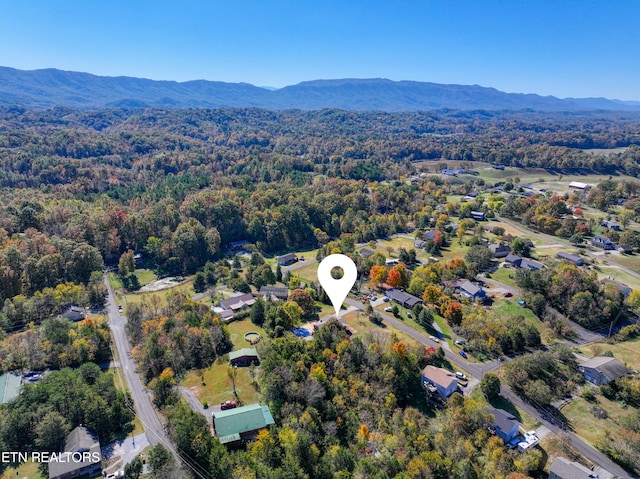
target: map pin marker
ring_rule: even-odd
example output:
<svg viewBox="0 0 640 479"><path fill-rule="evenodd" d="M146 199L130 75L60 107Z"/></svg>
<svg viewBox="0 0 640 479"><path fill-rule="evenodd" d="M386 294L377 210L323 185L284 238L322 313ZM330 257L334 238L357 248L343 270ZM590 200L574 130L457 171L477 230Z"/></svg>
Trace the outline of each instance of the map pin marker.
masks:
<svg viewBox="0 0 640 479"><path fill-rule="evenodd" d="M317 274L320 283L327 294L331 302L335 309L337 319L339 319L340 309L350 290L357 278L357 268L355 264L349 257L342 254L331 254L323 259L318 267ZM334 279L331 274L331 270L336 267L341 267L344 273L341 279Z"/></svg>

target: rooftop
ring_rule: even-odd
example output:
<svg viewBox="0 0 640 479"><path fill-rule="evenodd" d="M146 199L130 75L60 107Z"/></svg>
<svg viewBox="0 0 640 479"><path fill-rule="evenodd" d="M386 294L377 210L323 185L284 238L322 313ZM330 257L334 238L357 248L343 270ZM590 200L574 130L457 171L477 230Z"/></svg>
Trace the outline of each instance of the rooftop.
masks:
<svg viewBox="0 0 640 479"><path fill-rule="evenodd" d="M550 474L555 474L556 477L564 479L587 479L593 476L593 472L581 464L576 462L572 462L562 457L557 457L553 462L550 469Z"/></svg>
<svg viewBox="0 0 640 479"><path fill-rule="evenodd" d="M215 430L220 442L225 443L236 441L240 439L240 434L258 430L275 423L268 406L262 406L258 404L253 404L233 409L226 410L214 413L214 422Z"/></svg>
<svg viewBox="0 0 640 479"><path fill-rule="evenodd" d="M93 455L82 461L66 461L66 456L62 456L59 462L51 460L48 464L49 473L49 477L58 477L86 467L101 461L102 460L92 460L94 453L100 454L100 443L96 434L85 427L78 426L67 435L64 446L64 452L89 452Z"/></svg>
<svg viewBox="0 0 640 479"><path fill-rule="evenodd" d="M495 408L493 407L489 407L489 412L494 418L492 423L493 425L506 433L512 429L514 425L519 423L512 414L502 409Z"/></svg>
<svg viewBox="0 0 640 479"><path fill-rule="evenodd" d="M629 373L630 371L627 367L618 360L616 358L603 356L597 356L580 364L581 367L594 369L606 377L609 381L613 381Z"/></svg>
<svg viewBox="0 0 640 479"><path fill-rule="evenodd" d="M458 382L454 374L444 369L436 367L431 365L427 365L422 371L422 376L428 379L434 383L446 389L454 382Z"/></svg>
<svg viewBox="0 0 640 479"><path fill-rule="evenodd" d="M258 357L257 351L256 348L243 348L238 350L230 352L229 355L229 361L234 360L245 356Z"/></svg>

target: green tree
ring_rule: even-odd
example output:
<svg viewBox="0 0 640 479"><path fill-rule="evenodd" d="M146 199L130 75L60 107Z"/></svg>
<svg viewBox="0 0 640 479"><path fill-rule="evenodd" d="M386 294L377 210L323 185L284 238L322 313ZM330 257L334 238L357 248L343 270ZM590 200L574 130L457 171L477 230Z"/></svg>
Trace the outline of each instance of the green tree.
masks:
<svg viewBox="0 0 640 479"><path fill-rule="evenodd" d="M491 401L498 398L500 394L500 389L501 385L500 380L496 374L490 373L486 373L483 377L480 383L481 390L487 399Z"/></svg>
<svg viewBox="0 0 640 479"><path fill-rule="evenodd" d="M71 428L69 423L58 411L49 411L38 423L35 429L36 437L35 444L39 449L47 451L59 451L64 440Z"/></svg>
<svg viewBox="0 0 640 479"><path fill-rule="evenodd" d="M124 474L125 479L138 479L142 473L143 467L143 462L138 454L131 462L125 465Z"/></svg>
<svg viewBox="0 0 640 479"><path fill-rule="evenodd" d="M195 275L193 285L194 289L196 293L200 293L206 290L207 285L206 280L205 273L201 272L197 272Z"/></svg>

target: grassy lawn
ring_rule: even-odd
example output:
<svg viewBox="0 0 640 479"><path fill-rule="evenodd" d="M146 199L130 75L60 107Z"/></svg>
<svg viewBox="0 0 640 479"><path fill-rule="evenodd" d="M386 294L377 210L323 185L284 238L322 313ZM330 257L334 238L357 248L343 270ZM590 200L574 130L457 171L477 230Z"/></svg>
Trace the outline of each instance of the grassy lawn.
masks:
<svg viewBox="0 0 640 479"><path fill-rule="evenodd" d="M612 266L600 266L600 271L599 269L598 275L600 279L606 278L610 278L616 280L625 284L634 289L640 289L640 278L632 275L616 267ZM614 260L618 261L618 257Z"/></svg>
<svg viewBox="0 0 640 479"><path fill-rule="evenodd" d="M150 301L153 296L157 297L159 301L159 306L162 307L167 304L167 297L172 293L180 292L190 297L193 293L193 288L191 280L186 282L160 291L144 293L127 293L122 296L126 313L126 304L135 303L141 303L145 301Z"/></svg>
<svg viewBox="0 0 640 479"><path fill-rule="evenodd" d="M141 286L146 285L158 279L157 275L152 271L148 269L137 269L135 272L136 276L137 276Z"/></svg>
<svg viewBox="0 0 640 479"><path fill-rule="evenodd" d="M527 431L530 430L535 429L540 426L540 423L523 410L509 401L509 400L501 396L491 401L488 401L479 387L476 387L471 394L471 398L480 400L488 405L492 406L499 409L502 409L512 414L521 425L523 429Z"/></svg>
<svg viewBox="0 0 640 479"><path fill-rule="evenodd" d="M253 331L258 332L263 337L267 337L266 332L261 327L254 325L248 318L240 321L233 321L227 325L231 340L235 349L239 349L252 346L244 339L244 334Z"/></svg>
<svg viewBox="0 0 640 479"><path fill-rule="evenodd" d="M401 237L396 237L389 240L382 240L378 241L377 251L381 253L388 258L397 258L399 249L403 248L408 251L411 249L414 249L414 240L409 238ZM394 252L390 254L388 248L392 248Z"/></svg>
<svg viewBox="0 0 640 479"><path fill-rule="evenodd" d="M108 372L114 375L114 382L116 389L121 391L123 390L128 392L129 390L125 380L124 375L121 370L118 366L117 368L109 368ZM137 435L144 432L144 427L139 418L135 416L133 422L134 431L133 429L133 435Z"/></svg>
<svg viewBox="0 0 640 479"><path fill-rule="evenodd" d="M202 403L206 402L210 405L218 404L226 400L234 399L232 381L228 375L229 366L227 354L214 363L211 367L202 370L202 379L199 371L193 371L189 372L180 384L185 387L189 388L198 398ZM243 405L257 403L260 399L260 393L253 384L252 386L248 367L237 367L236 388L238 398Z"/></svg>
<svg viewBox="0 0 640 479"><path fill-rule="evenodd" d="M3 473L2 477L11 478L15 478L19 479L23 478L34 479L43 479L49 476L44 476L40 473L39 468L39 464L30 460L26 462L21 464L17 467L8 467Z"/></svg>
<svg viewBox="0 0 640 479"><path fill-rule="evenodd" d="M340 316L342 320L356 331L356 334L360 334L373 333L388 336L394 332L399 339L410 345L419 346L423 346L405 333L385 323L377 325L370 321L368 317L361 312L359 314L356 312L351 312Z"/></svg>
<svg viewBox="0 0 640 479"><path fill-rule="evenodd" d="M623 409L618 403L609 400L601 395L597 394L597 403L590 403L582 398L577 398L571 401L572 402L560 410L569 420L576 433L583 439L594 446L605 437L605 431L609 431L614 434L620 428L619 423L619 419L634 413L632 408ZM609 417L605 419L596 418L591 412L591 408L596 405L607 411Z"/></svg>
<svg viewBox="0 0 640 479"><path fill-rule="evenodd" d="M463 244L459 244L457 237L454 237L446 248L441 249L441 256L440 261L447 262L453 259L458 258L463 258L465 254L470 248Z"/></svg>
<svg viewBox="0 0 640 479"><path fill-rule="evenodd" d="M515 278L515 269L509 268L499 267L496 271L491 273L491 279L505 284L514 288L518 288Z"/></svg>
<svg viewBox="0 0 640 479"><path fill-rule="evenodd" d="M313 263L302 268L290 272L293 275L298 276L304 280L310 282L318 282L317 271L318 267L318 263Z"/></svg>

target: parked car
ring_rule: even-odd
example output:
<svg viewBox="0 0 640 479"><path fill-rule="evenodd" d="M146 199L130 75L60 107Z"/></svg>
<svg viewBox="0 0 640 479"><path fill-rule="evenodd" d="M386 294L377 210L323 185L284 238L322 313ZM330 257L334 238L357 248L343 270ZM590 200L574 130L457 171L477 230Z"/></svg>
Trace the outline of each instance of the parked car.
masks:
<svg viewBox="0 0 640 479"><path fill-rule="evenodd" d="M467 354L463 351L459 351L459 355L466 359L468 358Z"/></svg>
<svg viewBox="0 0 640 479"><path fill-rule="evenodd" d="M411 312L406 312L407 319L408 318L412 318L412 316Z"/></svg>
<svg viewBox="0 0 640 479"><path fill-rule="evenodd" d="M375 296L371 296L370 299L372 301L377 301L378 298Z"/></svg>
<svg viewBox="0 0 640 479"><path fill-rule="evenodd" d="M467 381L467 379L466 375L460 372L455 372L456 378L466 381Z"/></svg>
<svg viewBox="0 0 640 479"><path fill-rule="evenodd" d="M236 401L230 400L229 400L222 402L220 405L221 410L225 410L232 409L237 407L237 405Z"/></svg>
<svg viewBox="0 0 640 479"><path fill-rule="evenodd" d="M390 302L390 298L386 297L384 297L383 300L383 302Z"/></svg>
<svg viewBox="0 0 640 479"><path fill-rule="evenodd" d="M459 339L455 341L456 346L457 345L461 345L465 344L465 341L463 339Z"/></svg>
<svg viewBox="0 0 640 479"><path fill-rule="evenodd" d="M438 343L439 343L439 339L434 336L430 335L432 336L429 336L429 340L430 339L435 342Z"/></svg>
<svg viewBox="0 0 640 479"><path fill-rule="evenodd" d="M118 307L118 311L121 312L123 311L123 307L122 304L119 304Z"/></svg>
<svg viewBox="0 0 640 479"><path fill-rule="evenodd" d="M505 297L512 297L513 295L514 294L510 291L506 291L504 294Z"/></svg>
<svg viewBox="0 0 640 479"><path fill-rule="evenodd" d="M386 312L392 312L393 310L393 308L391 307L385 307L384 310Z"/></svg>

